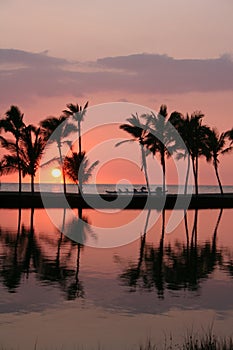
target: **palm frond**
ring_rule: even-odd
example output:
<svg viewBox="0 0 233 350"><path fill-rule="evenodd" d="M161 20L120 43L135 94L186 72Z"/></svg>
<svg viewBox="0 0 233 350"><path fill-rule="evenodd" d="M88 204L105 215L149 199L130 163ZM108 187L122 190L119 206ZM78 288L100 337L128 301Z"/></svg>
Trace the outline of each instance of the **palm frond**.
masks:
<svg viewBox="0 0 233 350"><path fill-rule="evenodd" d="M117 147L123 144L131 142L135 142L136 140L137 139L132 139L130 140L124 140L119 142L115 144L115 147Z"/></svg>

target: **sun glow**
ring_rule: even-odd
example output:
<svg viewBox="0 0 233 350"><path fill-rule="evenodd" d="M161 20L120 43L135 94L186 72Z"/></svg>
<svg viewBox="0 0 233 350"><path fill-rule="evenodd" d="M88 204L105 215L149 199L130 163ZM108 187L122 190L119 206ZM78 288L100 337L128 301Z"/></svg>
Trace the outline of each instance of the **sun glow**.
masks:
<svg viewBox="0 0 233 350"><path fill-rule="evenodd" d="M57 178L61 176L61 170L57 168L53 168L55 169L52 169L51 173L54 178Z"/></svg>

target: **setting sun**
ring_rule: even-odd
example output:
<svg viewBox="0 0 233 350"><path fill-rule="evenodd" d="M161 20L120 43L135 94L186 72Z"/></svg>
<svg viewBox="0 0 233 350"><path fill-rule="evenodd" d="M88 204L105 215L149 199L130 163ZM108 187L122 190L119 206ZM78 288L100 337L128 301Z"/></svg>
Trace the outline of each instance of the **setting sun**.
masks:
<svg viewBox="0 0 233 350"><path fill-rule="evenodd" d="M53 168L55 169L52 169L51 173L53 177L57 178L61 176L61 170L57 168Z"/></svg>

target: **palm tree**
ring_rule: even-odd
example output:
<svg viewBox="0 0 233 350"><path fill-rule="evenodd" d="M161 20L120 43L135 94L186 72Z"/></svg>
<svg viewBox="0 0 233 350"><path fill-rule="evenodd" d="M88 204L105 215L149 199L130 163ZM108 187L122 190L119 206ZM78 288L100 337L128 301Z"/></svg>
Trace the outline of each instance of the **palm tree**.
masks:
<svg viewBox="0 0 233 350"><path fill-rule="evenodd" d="M160 110L158 116L152 113L148 115L144 115L144 118L146 118L149 128L149 132L146 136L146 146L152 153L154 156L158 152L160 156L160 160L162 168L163 174L163 194L165 194L166 188L165 190L166 178L166 165L165 158L170 156L174 151L176 147L176 139L174 135L174 131L171 125L170 121L175 120L175 116L177 117L178 112L173 112L168 120L166 119L168 114L166 105L161 105Z"/></svg>
<svg viewBox="0 0 233 350"><path fill-rule="evenodd" d="M147 170L146 153L144 148L145 142L145 138L147 133L147 129L146 125L142 124L137 114L132 114L130 118L127 119L127 120L129 124L124 124L120 125L120 129L122 129L127 132L134 137L132 140L125 140L120 142L116 144L116 147L126 142L138 142L141 150L142 165L142 169L144 169L145 178L148 190L149 195L150 191L149 182Z"/></svg>
<svg viewBox="0 0 233 350"><path fill-rule="evenodd" d="M0 120L0 132L2 129L6 132L10 133L14 136L15 140L16 151L17 161L17 167L19 179L19 193L21 193L22 189L22 178L20 161L19 150L19 143L20 137L22 130L25 126L24 122L23 121L24 113L23 115L17 106L11 106L9 110L6 113L6 117Z"/></svg>
<svg viewBox="0 0 233 350"><path fill-rule="evenodd" d="M67 156L65 157L63 166L64 172L74 183L78 185L79 193L82 193L82 185L87 182L92 175L92 173L94 169L99 163L99 161L95 161L94 163L90 165L87 157L85 153L86 152L79 153L71 151L71 156Z"/></svg>
<svg viewBox="0 0 233 350"><path fill-rule="evenodd" d="M208 141L207 139L208 147L208 151L209 151L206 157L207 161L212 161L219 186L221 194L223 194L223 190L219 175L218 167L219 163L219 155L227 153L233 150L233 146L226 146L226 133L221 133L220 135L216 129L210 129L208 132Z"/></svg>
<svg viewBox="0 0 233 350"><path fill-rule="evenodd" d="M183 144L180 143L177 147L177 158L178 160L183 158L188 160L184 190L184 194L187 194L188 183L190 172L191 161L190 150L190 143L191 131L189 123L190 123L190 119L188 115L187 115L186 119L181 113L174 112L169 119L171 123L175 128L181 137Z"/></svg>
<svg viewBox="0 0 233 350"><path fill-rule="evenodd" d="M49 117L39 123L42 128L42 132L45 140L51 143L56 142L57 144L58 149L59 153L59 158L58 158L60 165L62 169L63 181L64 192L66 195L66 183L65 174L64 170L62 166L63 160L62 152L62 148L63 138L67 137L70 133L74 132L76 129L73 124L67 123L63 123L67 120L67 116L60 116L59 118L53 117ZM55 158L48 162L47 164L51 162L52 161L57 160L57 158Z"/></svg>
<svg viewBox="0 0 233 350"><path fill-rule="evenodd" d="M20 167L24 178L27 174L31 176L31 192L34 193L34 179L37 170L39 166L39 163L43 153L45 145L45 142L41 134L40 128L37 128L32 125L26 126L22 129L19 141L19 150L17 156L17 149L15 144L9 141L5 140L4 141L5 148L9 150L11 153L3 156L2 165L2 172L6 174L12 173L18 170L18 156L20 161Z"/></svg>
<svg viewBox="0 0 233 350"><path fill-rule="evenodd" d="M86 113L87 107L88 109L88 102L89 104L88 100L84 106L84 107L81 106L77 104L71 104L73 103L67 104L67 108L69 109L63 110L63 114L64 112L66 116L73 116L74 120L78 123L78 137L79 145L78 149L80 154L82 151L81 132L81 123L83 120Z"/></svg>
<svg viewBox="0 0 233 350"><path fill-rule="evenodd" d="M20 147L20 156L22 163L23 176L27 175L27 174L31 176L31 192L34 193L34 179L37 170L39 166L39 163L43 153L45 145L45 141L41 133L41 128L35 128L32 124L24 128L21 136Z"/></svg>
<svg viewBox="0 0 233 350"><path fill-rule="evenodd" d="M193 172L194 176L195 186L195 193L198 194L198 184L199 164L199 160L200 156L208 156L208 147L207 143L208 141L209 127L205 125L202 125L202 118L205 116L199 111L192 113L191 117L187 114L186 118L180 121L180 125L178 129L184 142L188 152L188 167L186 177L185 187L185 191L187 191L187 184L189 175L190 163L190 157L191 159Z"/></svg>

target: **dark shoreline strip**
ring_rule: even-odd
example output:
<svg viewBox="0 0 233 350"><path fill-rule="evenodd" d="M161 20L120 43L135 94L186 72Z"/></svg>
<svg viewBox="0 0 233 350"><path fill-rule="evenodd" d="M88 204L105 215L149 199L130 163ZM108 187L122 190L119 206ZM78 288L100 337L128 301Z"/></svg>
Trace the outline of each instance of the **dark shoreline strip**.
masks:
<svg viewBox="0 0 233 350"><path fill-rule="evenodd" d="M70 207L74 208L78 207L87 208L101 208L105 209L114 208L137 209L143 209L146 203L146 208L156 209L160 210L164 208L167 209L173 209L177 199L177 195L173 194L167 194L166 197L153 195L149 197L144 194L135 194L130 201L130 196L125 195L105 194L101 195L101 201L99 201L97 196L91 194L85 195L86 200L77 194L67 194L66 196L68 203L64 205L64 194L58 193L44 193L43 196L46 200L46 206L43 202L39 192L32 194L29 192L24 192L20 194L17 192L0 192L0 208L32 208L30 207L39 208L49 207L52 208L59 208ZM205 194L193 195L190 202L189 209L203 209L226 208L233 208L233 193L227 193L225 194ZM186 208L185 204L187 200L187 196L183 195L179 195L179 207L176 209L182 209ZM89 204L89 200L96 205L93 206Z"/></svg>

